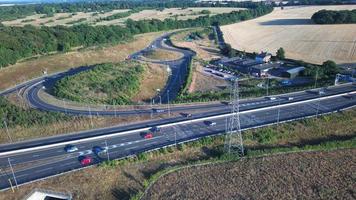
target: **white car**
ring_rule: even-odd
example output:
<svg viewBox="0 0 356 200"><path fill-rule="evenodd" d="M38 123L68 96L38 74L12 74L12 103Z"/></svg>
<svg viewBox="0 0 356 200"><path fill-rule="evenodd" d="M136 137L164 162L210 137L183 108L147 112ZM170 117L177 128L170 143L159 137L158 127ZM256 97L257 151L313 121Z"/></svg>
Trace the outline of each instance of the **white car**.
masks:
<svg viewBox="0 0 356 200"><path fill-rule="evenodd" d="M72 145L66 145L64 149L67 153L71 153L79 150L78 149L76 146Z"/></svg>

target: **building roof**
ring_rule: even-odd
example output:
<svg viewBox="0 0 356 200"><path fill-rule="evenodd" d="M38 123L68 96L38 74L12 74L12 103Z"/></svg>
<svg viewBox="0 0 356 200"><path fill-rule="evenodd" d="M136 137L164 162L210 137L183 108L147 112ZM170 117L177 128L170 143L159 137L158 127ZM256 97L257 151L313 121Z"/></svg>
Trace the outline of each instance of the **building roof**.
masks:
<svg viewBox="0 0 356 200"><path fill-rule="evenodd" d="M261 53L256 55L256 57L257 57L263 58L267 56L271 56L273 55L267 52L261 52Z"/></svg>
<svg viewBox="0 0 356 200"><path fill-rule="evenodd" d="M291 74L298 73L306 69L304 68L306 67L296 67L286 70L286 72Z"/></svg>
<svg viewBox="0 0 356 200"><path fill-rule="evenodd" d="M278 67L280 67L280 64L278 63L263 63L265 64L261 64L252 66L252 68L254 68L260 70L264 70L273 68Z"/></svg>

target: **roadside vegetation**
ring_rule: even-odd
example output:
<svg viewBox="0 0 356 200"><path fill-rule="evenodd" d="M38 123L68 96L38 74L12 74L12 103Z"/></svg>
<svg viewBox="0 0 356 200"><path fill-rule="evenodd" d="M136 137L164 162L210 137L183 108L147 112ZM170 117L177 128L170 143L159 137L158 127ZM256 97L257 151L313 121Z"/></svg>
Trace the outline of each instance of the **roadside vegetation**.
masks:
<svg viewBox="0 0 356 200"><path fill-rule="evenodd" d="M66 77L57 82L54 88L54 93L57 97L83 103L97 103L117 105L123 105L131 103L131 99L138 91L140 87L140 81L143 75L145 68L142 63L131 61L127 61L119 63L111 64L112 63L96 65L93 69L71 76Z"/></svg>
<svg viewBox="0 0 356 200"><path fill-rule="evenodd" d="M19 126L26 127L30 127L36 125L46 125L54 122L61 121L67 121L72 119L72 117L62 114L55 112L44 112L33 109L26 109L16 106L12 104L5 98L0 96L0 118L1 122L0 125L0 129L3 129L5 131L6 128L13 128Z"/></svg>
<svg viewBox="0 0 356 200"><path fill-rule="evenodd" d="M269 157L270 153L307 151L306 153L298 154L287 154L281 155L281 159L285 161L297 157L308 157L314 155L322 155L330 159L334 153L338 153L338 159L345 156L354 155L354 150L342 150L334 151L335 149L356 148L355 134L356 114L356 109L351 110L320 117L316 119L309 119L282 124L275 126L246 131L243 134L247 156L252 158L239 161L234 157L226 156L223 151L224 140L224 136L209 137L184 144L180 144L176 147L170 147L156 151L140 154L136 157L121 160L106 162L100 166L86 169L61 176L52 178L27 185L21 186L14 194L9 190L4 192L0 199L16 199L21 198L26 195L35 188L40 188L53 189L56 191L70 191L74 198L89 199L99 198L104 199L138 199L142 195L144 190L152 183L159 179L162 174L192 165L208 163L219 163L229 161L236 161L231 163L236 167L248 165L256 167L254 171L284 171L295 170L285 163L271 166L269 160L277 156ZM319 170L310 172L315 177L322 177ZM305 170L310 169L306 166L316 166L307 162L302 161ZM302 167L299 163L294 165L292 161L290 165ZM295 184L288 179L285 184ZM282 166L286 166L286 169L275 170ZM257 164L261 158L265 164ZM315 150L323 152L307 153ZM98 181L97 177L107 177ZM325 167L332 166L323 162ZM260 158L253 158L257 156L264 156ZM318 169L322 166L318 164ZM98 183L102 186L98 188Z"/></svg>

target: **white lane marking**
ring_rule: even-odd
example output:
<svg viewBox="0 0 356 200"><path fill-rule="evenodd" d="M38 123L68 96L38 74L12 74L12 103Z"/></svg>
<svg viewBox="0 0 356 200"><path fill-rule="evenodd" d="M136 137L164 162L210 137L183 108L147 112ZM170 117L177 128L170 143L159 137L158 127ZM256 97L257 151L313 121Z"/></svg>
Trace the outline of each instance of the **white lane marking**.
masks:
<svg viewBox="0 0 356 200"><path fill-rule="evenodd" d="M139 129L133 130L113 133L106 135L97 136L93 137L75 140L66 142L62 142L53 144L27 148L23 149L9 151L0 153L0 156L6 156L10 154L14 154L37 150L50 148L70 144L90 141L119 136L120 135L125 135L129 134L136 133L149 130L149 128L141 128ZM339 94L322 97L305 100L301 101L288 103L284 104L271 106L267 107L254 109L243 111L240 112L240 114L250 113L252 112L263 111L272 109L280 107L286 107L288 106L301 104L333 98L342 96L346 94L347 93L341 93L343 94ZM230 113L226 114L221 114L213 116L200 118L196 119L183 121L179 122L170 123L158 126L159 127L161 128L173 126L185 124L189 124L194 122L198 122L202 121L222 118L231 116L233 114ZM352 92L346 92L349 94L356 94L356 90Z"/></svg>
<svg viewBox="0 0 356 200"><path fill-rule="evenodd" d="M38 173L50 170L54 169L51 167L49 168L38 170L34 171L37 173Z"/></svg>

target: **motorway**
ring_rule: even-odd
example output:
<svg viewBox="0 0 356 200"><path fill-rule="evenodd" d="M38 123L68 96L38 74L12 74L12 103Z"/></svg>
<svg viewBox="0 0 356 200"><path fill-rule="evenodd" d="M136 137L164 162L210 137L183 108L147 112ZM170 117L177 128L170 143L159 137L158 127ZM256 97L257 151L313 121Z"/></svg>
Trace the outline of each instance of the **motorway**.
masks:
<svg viewBox="0 0 356 200"><path fill-rule="evenodd" d="M2 174L0 174L0 189L9 188L9 179L15 183L12 173L9 167L8 158L14 169L14 173L18 184L26 183L32 181L81 168L78 158L84 155L91 155L94 159L93 165L108 159L108 155L95 155L92 151L93 146L100 146L105 147L106 143L109 150L109 159L116 159L121 158L141 152L162 147L176 143L195 139L206 136L222 133L225 131L226 121L230 115L220 111L209 114L214 116L206 117L209 113L203 113L193 119L165 119L144 124L136 124L128 126L114 127L92 131L93 136L84 132L77 134L73 134L41 139L19 143L9 144L0 146L0 163ZM355 85L349 84L340 88L346 92L338 93L332 89L327 90L327 94L321 96L317 95L313 98L308 98L313 92L306 92L300 95L299 99L283 104L279 103L273 106L269 105L257 108L241 109L240 117L242 129L246 129L263 126L275 123L318 115L348 108L356 105L356 98ZM161 127L162 131L150 139L144 139L143 134L156 123ZM79 148L79 152L69 153L65 153L64 148L65 144L74 144ZM215 126L208 126L205 121L213 121L218 124ZM276 99L284 101L286 94ZM60 141L58 139L62 139L68 137L68 139ZM84 136L76 137L81 134Z"/></svg>
<svg viewBox="0 0 356 200"><path fill-rule="evenodd" d="M199 112L189 117L181 116L143 122L122 126L118 126L67 134L8 144L0 145L0 189L5 189L10 187L9 179L12 184L22 184L63 173L82 168L78 157L85 155L91 155L94 159L93 165L108 159L115 159L122 158L145 151L154 149L180 142L184 142L202 137L224 133L226 125L226 121L230 116L231 106L225 103L213 103L200 105L185 105L171 107L170 112L188 113L194 110ZM274 99L264 97L240 101L240 117L242 129L246 129L269 125L277 122L281 122L319 115L352 107L356 105L356 84L345 84L327 88L324 94L319 94L319 89L298 92L274 96ZM80 67L69 71L39 78L2 92L0 95L4 95L21 90L32 107L42 110L61 112L74 115L93 115L112 116L119 115L123 116L152 113L152 109L146 108L131 110L97 110L89 111L85 109L72 109L50 104L42 100L37 93L44 88L50 89L56 81L66 76L90 69L90 67ZM187 67L194 53L190 50L174 48L169 42L168 35L163 35L157 39L145 49L130 56L129 59L140 59L141 54L154 48L160 48L168 50L178 51L184 55L181 59L170 61L153 61L155 62L168 65L171 69L172 73L165 88L161 92L162 103L175 98L187 73ZM162 132L149 139L144 139L142 135L155 125L162 128ZM104 147L107 145L109 155L95 155L92 150L95 145ZM68 144L75 144L80 150L73 153L66 153L63 147ZM217 126L207 126L207 121L215 121ZM164 109L160 114L167 113L168 109ZM10 169L10 162L14 170L14 174ZM158 95L155 101L158 102Z"/></svg>

